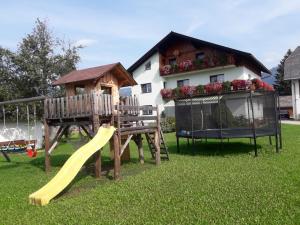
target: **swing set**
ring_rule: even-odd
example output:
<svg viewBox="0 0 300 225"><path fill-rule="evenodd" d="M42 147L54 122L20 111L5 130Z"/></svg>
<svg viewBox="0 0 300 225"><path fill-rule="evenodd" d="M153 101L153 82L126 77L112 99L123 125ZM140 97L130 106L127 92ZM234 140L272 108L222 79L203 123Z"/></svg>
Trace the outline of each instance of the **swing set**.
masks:
<svg viewBox="0 0 300 225"><path fill-rule="evenodd" d="M30 113L30 109L29 104L26 104L27 128L27 136L22 130L19 125L19 113L20 115L19 105L16 106L16 127L12 128L8 128L6 125L6 111L4 105L7 104L13 104L17 103L31 101L29 100L35 101L40 99L41 97L36 98L26 99L21 99L12 101L2 102L3 127L0 133L0 151L7 161L9 162L11 161L8 153L15 153L26 152L28 157L33 158L37 156L37 151L36 147L37 141L37 115L36 111L37 111L35 102L32 106L33 116L33 126L34 130L33 134L34 138L31 138Z"/></svg>

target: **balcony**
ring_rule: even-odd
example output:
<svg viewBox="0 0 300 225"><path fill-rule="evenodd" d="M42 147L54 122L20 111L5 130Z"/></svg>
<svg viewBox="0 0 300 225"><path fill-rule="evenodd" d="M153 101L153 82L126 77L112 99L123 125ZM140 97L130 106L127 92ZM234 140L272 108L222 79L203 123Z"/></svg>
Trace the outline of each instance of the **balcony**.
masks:
<svg viewBox="0 0 300 225"><path fill-rule="evenodd" d="M172 65L168 64L162 64L160 67L160 75L162 76L166 76L176 74L189 72L209 69L228 66L237 64L236 63L236 61L233 55L223 53L225 54L219 54L210 56L206 56L202 59L189 59L183 60L179 62L173 63Z"/></svg>

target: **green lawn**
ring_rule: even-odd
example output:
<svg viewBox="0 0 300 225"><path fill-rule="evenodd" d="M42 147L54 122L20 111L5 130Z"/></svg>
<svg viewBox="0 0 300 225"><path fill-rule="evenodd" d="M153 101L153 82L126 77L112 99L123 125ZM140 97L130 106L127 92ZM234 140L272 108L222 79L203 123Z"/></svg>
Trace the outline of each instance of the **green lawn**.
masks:
<svg viewBox="0 0 300 225"><path fill-rule="evenodd" d="M276 154L273 146L269 146L267 138L258 139L259 149L259 155L256 159L253 155L253 148L249 144L249 140L233 140L220 150L218 142L211 142L205 146L197 142L196 156L189 153L185 141L181 141L182 153L177 155L174 134L167 134L166 138L171 152L170 161L163 161L161 166L156 167L146 147L146 161L144 165L137 164L137 157L135 145L131 145L133 161L122 166L122 179L118 181L112 181L112 172L107 173L101 180L95 180L87 170L82 170L70 187L62 194L45 207L32 206L28 204L28 195L35 191L51 179L70 155L76 146L80 146L77 138L62 144L56 149L52 158L53 170L51 174L46 175L43 170L43 153L39 154L38 158L30 159L23 155L13 155L11 164L6 162L0 154L0 224L6 225L11 224L300 224L300 126L284 125L283 130L283 149L280 154ZM108 150L105 149L104 166L109 168Z"/></svg>

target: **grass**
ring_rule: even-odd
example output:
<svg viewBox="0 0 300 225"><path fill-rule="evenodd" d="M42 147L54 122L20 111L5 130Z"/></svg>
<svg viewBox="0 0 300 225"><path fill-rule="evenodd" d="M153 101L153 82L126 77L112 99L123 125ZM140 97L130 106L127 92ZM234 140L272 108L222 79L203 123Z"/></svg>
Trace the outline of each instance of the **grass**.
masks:
<svg viewBox="0 0 300 225"><path fill-rule="evenodd" d="M101 180L97 180L86 170L82 170L73 183L60 196L44 207L33 206L28 204L28 195L35 191L51 179L79 144L77 139L72 139L65 143L61 143L52 156L53 171L47 175L43 172L43 152L35 159L28 158L24 155L13 155L11 164L6 162L0 155L0 223L5 225L12 224L300 224L300 126L283 125L283 151L279 154L274 153L274 146L269 146L267 137L259 139L259 154L257 158L253 157L253 149L248 140L233 140L220 149L218 143L213 141L206 144L197 143L195 156L187 149L185 141L181 141L182 154L176 154L176 150L174 134L167 134L166 138L171 152L170 161L163 161L160 167L155 166L146 147L146 164L140 165L137 161L136 147L131 145L132 162L122 165L122 181L112 181L112 172L106 173ZM104 151L104 162L106 168L110 166L107 147Z"/></svg>

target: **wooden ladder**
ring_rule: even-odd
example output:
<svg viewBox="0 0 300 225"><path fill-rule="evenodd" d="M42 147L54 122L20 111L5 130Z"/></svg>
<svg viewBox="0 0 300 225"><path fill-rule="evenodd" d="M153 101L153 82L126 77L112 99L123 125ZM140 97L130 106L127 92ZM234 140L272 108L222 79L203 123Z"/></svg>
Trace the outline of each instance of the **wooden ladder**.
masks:
<svg viewBox="0 0 300 225"><path fill-rule="evenodd" d="M160 150L161 158L169 160L169 156L168 149L165 142L164 136L162 131L160 129ZM154 142L155 144L154 133L145 133L146 139L149 147L150 153L151 151L152 158L155 158L155 151L156 153Z"/></svg>

